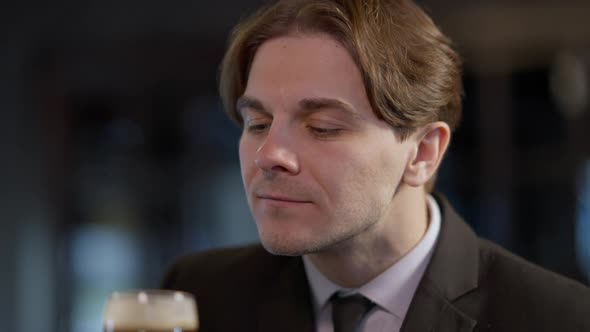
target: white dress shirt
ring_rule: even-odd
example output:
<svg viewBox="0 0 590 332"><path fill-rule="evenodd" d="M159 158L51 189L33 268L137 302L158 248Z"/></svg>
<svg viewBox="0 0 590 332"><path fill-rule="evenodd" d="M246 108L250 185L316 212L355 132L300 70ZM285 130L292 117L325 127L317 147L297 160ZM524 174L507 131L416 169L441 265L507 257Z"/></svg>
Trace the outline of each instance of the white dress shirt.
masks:
<svg viewBox="0 0 590 332"><path fill-rule="evenodd" d="M380 331L395 332L399 331L417 287L429 262L440 230L441 216L440 208L433 197L428 194L427 199L430 219L426 233L417 245L392 266L366 284L357 289L345 289L332 282L319 272L307 256L303 257L304 267L312 290L317 332L333 332L333 326L331 316L331 306L329 299L335 292L340 291L355 293L360 293L377 304L365 317L359 330L363 332L375 332Z"/></svg>

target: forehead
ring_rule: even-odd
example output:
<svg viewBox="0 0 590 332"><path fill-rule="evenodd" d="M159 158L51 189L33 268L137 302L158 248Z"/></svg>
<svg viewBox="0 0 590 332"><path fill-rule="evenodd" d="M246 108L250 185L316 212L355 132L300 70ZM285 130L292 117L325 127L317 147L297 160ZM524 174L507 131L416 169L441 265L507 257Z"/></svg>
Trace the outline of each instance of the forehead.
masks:
<svg viewBox="0 0 590 332"><path fill-rule="evenodd" d="M269 99L265 102L275 102L280 99L284 102L291 98L299 100L305 98L338 98L343 99L353 104L365 102L367 100L361 73L354 61L344 46L327 34L314 34L310 35L291 35L275 38L265 42L258 49L254 57L249 74L245 94L253 97Z"/></svg>
<svg viewBox="0 0 590 332"><path fill-rule="evenodd" d="M288 54L294 57L309 60L313 60L324 63L330 61L332 56L341 57L346 57L352 59L349 55L347 50L342 44L329 34L320 32L312 33L294 32L267 40L257 48L253 63L257 58L264 57L266 61L268 57L281 57Z"/></svg>

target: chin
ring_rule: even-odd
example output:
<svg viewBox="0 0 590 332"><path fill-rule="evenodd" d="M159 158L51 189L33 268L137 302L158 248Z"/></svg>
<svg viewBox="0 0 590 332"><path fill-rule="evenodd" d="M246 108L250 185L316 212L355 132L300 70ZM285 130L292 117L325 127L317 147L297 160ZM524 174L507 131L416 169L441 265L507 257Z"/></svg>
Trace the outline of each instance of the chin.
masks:
<svg viewBox="0 0 590 332"><path fill-rule="evenodd" d="M270 234L267 232L259 232L259 236L263 247L270 253L274 255L287 256L300 256L322 250L324 247L323 242L302 236L298 236L292 232L283 232Z"/></svg>
<svg viewBox="0 0 590 332"><path fill-rule="evenodd" d="M299 256L305 254L309 249L310 245L313 241L309 235L314 233L306 229L308 225L303 225L301 220L285 218L270 218L266 216L255 216L256 224L260 241L263 247L271 254L285 256Z"/></svg>
<svg viewBox="0 0 590 332"><path fill-rule="evenodd" d="M286 246L282 244L277 245L276 243L269 243L265 241L261 241L262 244L266 251L273 255L284 256L303 256L306 252L302 248L292 247Z"/></svg>
<svg viewBox="0 0 590 332"><path fill-rule="evenodd" d="M355 228L339 227L329 226L330 222L311 217L307 218L289 218L285 215L279 217L275 216L270 217L267 215L255 215L256 224L260 241L263 247L271 254L285 256L301 256L306 254L317 253L327 250L355 236L359 231ZM314 220L312 223L308 220Z"/></svg>
<svg viewBox="0 0 590 332"><path fill-rule="evenodd" d="M306 236L292 232L282 232L269 234L268 232L259 232L261 243L265 250L274 255L287 256L300 256L313 253L318 253L326 250L340 243L343 239L324 237L314 238L310 236Z"/></svg>
<svg viewBox="0 0 590 332"><path fill-rule="evenodd" d="M287 256L300 256L308 253L309 249L308 244L304 241L297 241L296 239L288 238L280 237L264 235L260 234L261 243L265 250L274 255Z"/></svg>

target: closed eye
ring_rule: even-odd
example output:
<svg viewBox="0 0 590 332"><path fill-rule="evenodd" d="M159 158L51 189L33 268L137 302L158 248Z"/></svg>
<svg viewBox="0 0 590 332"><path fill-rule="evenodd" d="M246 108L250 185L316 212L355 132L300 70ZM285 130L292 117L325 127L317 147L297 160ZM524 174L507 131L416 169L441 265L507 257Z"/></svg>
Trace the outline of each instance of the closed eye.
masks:
<svg viewBox="0 0 590 332"><path fill-rule="evenodd" d="M270 125L266 123L257 123L259 124L254 123L252 124L246 124L245 126L245 130L249 133L254 134L258 134L262 133L269 128Z"/></svg>
<svg viewBox="0 0 590 332"><path fill-rule="evenodd" d="M326 138L338 135L342 130L341 128L328 128L320 127L308 126L308 129L316 136L320 138Z"/></svg>

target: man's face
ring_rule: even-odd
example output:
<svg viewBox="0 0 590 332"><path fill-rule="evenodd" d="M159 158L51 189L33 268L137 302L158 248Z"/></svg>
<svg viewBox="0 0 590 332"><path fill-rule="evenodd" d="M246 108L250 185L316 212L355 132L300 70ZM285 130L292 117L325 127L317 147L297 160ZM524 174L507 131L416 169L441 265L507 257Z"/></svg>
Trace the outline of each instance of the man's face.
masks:
<svg viewBox="0 0 590 332"><path fill-rule="evenodd" d="M243 116L244 128L239 147L242 176L249 205L255 218L262 243L270 252L286 255L299 255L323 250L379 228L374 225L390 222L395 213L390 208L410 155L411 145L398 139L391 126L376 117L368 100L360 71L344 47L326 34L282 37L267 41L258 50L253 61L245 92L238 102L238 108Z"/></svg>

